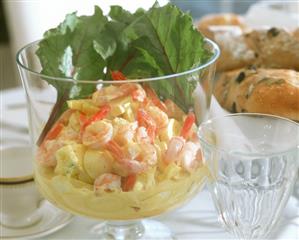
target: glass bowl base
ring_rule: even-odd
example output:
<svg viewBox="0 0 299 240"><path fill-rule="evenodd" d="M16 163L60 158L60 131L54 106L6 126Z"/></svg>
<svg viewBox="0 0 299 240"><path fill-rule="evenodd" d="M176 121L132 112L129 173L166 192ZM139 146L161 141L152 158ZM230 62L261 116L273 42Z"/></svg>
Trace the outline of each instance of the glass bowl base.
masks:
<svg viewBox="0 0 299 240"><path fill-rule="evenodd" d="M136 239L145 240L153 239L158 240L171 240L175 239L168 227L162 223L158 221L152 220L144 220L140 221L110 221L103 223L95 225L92 229L92 233L98 235L100 239L114 240L124 240L128 239L132 240Z"/></svg>

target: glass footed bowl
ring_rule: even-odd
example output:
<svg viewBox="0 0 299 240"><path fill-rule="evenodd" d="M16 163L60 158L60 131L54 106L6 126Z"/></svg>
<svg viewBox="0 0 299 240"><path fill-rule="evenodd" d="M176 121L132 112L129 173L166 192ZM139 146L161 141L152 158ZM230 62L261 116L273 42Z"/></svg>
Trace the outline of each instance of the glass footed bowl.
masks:
<svg viewBox="0 0 299 240"><path fill-rule="evenodd" d="M98 233L104 236L136 238L153 234L155 239L159 238L159 233L172 235L159 223L151 222L154 232L145 232L147 226L141 223L141 219L159 215L180 205L190 199L203 187L208 171L202 163L200 147L196 132L199 124L206 119L209 108L213 86L215 62L219 55L219 50L216 44L206 38L205 45L213 54L206 63L188 71L172 75L145 79L114 81L81 81L68 78L58 78L41 74L41 66L35 53L38 47L38 42L34 42L21 49L17 55L17 61L24 88L27 95L31 139L34 146L35 181L45 198L58 207L74 214L108 221L105 226L96 227ZM71 90L93 88L93 94L81 99L70 100L68 96L60 96L52 85L59 85Z"/></svg>

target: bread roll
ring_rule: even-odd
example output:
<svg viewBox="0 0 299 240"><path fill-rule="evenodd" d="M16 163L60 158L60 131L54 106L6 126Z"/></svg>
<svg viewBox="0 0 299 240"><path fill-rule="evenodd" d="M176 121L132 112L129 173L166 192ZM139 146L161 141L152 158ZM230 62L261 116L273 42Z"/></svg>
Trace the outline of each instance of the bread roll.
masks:
<svg viewBox="0 0 299 240"><path fill-rule="evenodd" d="M244 33L238 35L231 32L221 33L214 32L212 37L219 46L221 50L221 55L217 63L217 72L227 71L252 65L265 68L278 68L299 70L299 41L294 34L291 34L284 30L275 28L272 28L268 30L256 30Z"/></svg>
<svg viewBox="0 0 299 240"><path fill-rule="evenodd" d="M299 70L299 42L293 35L283 29L272 28L268 30L258 31L253 31L245 35L246 40L249 47L251 49L255 52L256 56L256 61L253 63L261 67L270 68L279 68L283 69L285 68L290 69Z"/></svg>
<svg viewBox="0 0 299 240"><path fill-rule="evenodd" d="M293 32L293 36L297 39L298 42L299 40L299 28L298 28Z"/></svg>
<svg viewBox="0 0 299 240"><path fill-rule="evenodd" d="M230 13L227 13L223 14L210 14L203 17L199 20L198 24L198 28L201 29L205 29L210 27L211 26L229 25L238 26L242 28L245 27L244 20L240 15L238 15Z"/></svg>
<svg viewBox="0 0 299 240"><path fill-rule="evenodd" d="M229 111L234 112L251 112L271 114L288 118L299 122L299 73L293 70L281 69L266 69L262 68L256 69L252 67L251 68L235 70L229 72L221 73L220 77L217 82L214 93L217 99L222 106Z"/></svg>
<svg viewBox="0 0 299 240"><path fill-rule="evenodd" d="M240 68L254 64L256 60L256 54L253 49L250 48L243 34L238 34L232 31L225 32L214 32L214 36L213 38L220 48L221 54L217 62L216 72L227 71Z"/></svg>
<svg viewBox="0 0 299 240"><path fill-rule="evenodd" d="M229 13L225 13L227 14L213 14L207 15L200 19L197 23L198 30L202 33L207 37L209 38L213 38L214 32L234 31L242 32L246 27L244 23L244 19L240 16L235 14Z"/></svg>

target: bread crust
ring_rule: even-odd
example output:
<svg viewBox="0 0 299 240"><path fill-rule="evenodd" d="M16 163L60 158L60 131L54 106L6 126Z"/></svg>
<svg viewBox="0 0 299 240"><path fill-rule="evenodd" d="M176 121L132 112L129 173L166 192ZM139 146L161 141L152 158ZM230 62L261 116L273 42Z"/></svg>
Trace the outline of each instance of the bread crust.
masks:
<svg viewBox="0 0 299 240"><path fill-rule="evenodd" d="M298 42L299 40L299 28L298 28L294 30L293 35L297 40Z"/></svg>
<svg viewBox="0 0 299 240"><path fill-rule="evenodd" d="M202 17L198 23L198 28L201 29L209 28L211 26L230 25L237 26L242 27L240 28L246 27L244 23L244 18L239 15L231 13L224 13L220 14L210 14L203 17Z"/></svg>
<svg viewBox="0 0 299 240"><path fill-rule="evenodd" d="M261 67L269 68L273 68L290 69L299 70L299 41L290 33L282 29L272 28L268 30L253 31L245 35L247 46L254 51L257 55L254 64Z"/></svg>
<svg viewBox="0 0 299 240"><path fill-rule="evenodd" d="M299 71L299 40L296 33L290 33L282 29L272 28L267 30L255 30L248 32L241 32L240 34L230 31L223 32L218 30L213 32L214 33L210 36L219 46L222 53L217 62L217 66L216 71L219 72L228 71L239 68L243 68L250 65L254 65L263 68L293 69Z"/></svg>
<svg viewBox="0 0 299 240"><path fill-rule="evenodd" d="M201 19L198 23L198 29L218 44L221 50L221 54L217 62L217 70L219 78L214 89L214 94L221 105L230 112L242 112L263 113L276 115L299 121L299 29L292 32L276 28L253 30L249 29L244 23L243 19L239 16L234 14L218 14L214 15L209 15Z"/></svg>
<svg viewBox="0 0 299 240"><path fill-rule="evenodd" d="M272 114L288 118L299 122L299 73L293 70L283 69L266 69L262 68L256 69L252 68L250 69L240 69L222 73L216 84L214 93L217 99L222 106L229 111L234 112L248 112Z"/></svg>
<svg viewBox="0 0 299 240"><path fill-rule="evenodd" d="M203 17L196 23L198 29L202 34L211 39L214 39L215 32L219 33L223 33L227 31L232 31L243 32L247 27L244 23L244 18L239 15L231 13L222 13L220 14L210 14Z"/></svg>

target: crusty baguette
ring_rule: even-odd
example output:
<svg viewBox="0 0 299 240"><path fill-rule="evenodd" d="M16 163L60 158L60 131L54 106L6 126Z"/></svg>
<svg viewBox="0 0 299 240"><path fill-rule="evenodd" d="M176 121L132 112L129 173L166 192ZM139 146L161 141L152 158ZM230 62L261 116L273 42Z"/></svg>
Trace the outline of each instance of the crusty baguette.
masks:
<svg viewBox="0 0 299 240"><path fill-rule="evenodd" d="M217 72L227 71L239 68L243 68L252 65L265 68L278 68L299 70L299 41L294 32L293 34L292 34L282 29L272 28L267 30L256 30L239 34L229 31L225 32L221 31L214 31L212 38L220 47L221 51L221 55L217 63Z"/></svg>
<svg viewBox="0 0 299 240"><path fill-rule="evenodd" d="M229 111L234 112L251 112L272 114L288 118L299 122L299 73L293 70L283 69L268 69L258 68L260 69L251 68L249 69L244 69L234 70L229 72L221 73L220 77L217 82L214 93L217 99L222 106Z"/></svg>

